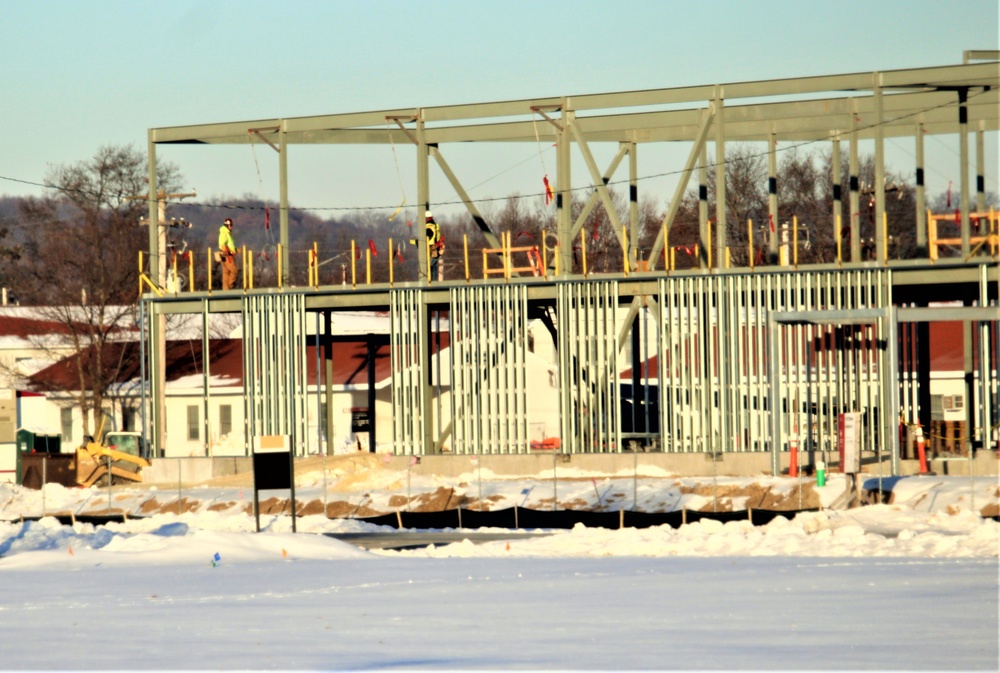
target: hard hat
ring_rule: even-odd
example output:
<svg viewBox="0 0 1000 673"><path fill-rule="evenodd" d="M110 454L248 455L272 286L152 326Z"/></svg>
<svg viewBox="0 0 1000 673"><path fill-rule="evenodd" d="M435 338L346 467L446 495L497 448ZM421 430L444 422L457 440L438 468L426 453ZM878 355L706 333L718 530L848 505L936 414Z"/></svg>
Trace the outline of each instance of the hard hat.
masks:
<svg viewBox="0 0 1000 673"><path fill-rule="evenodd" d="M430 210L426 210L428 211L425 211L425 218L430 219L434 218L433 217L432 213Z"/></svg>

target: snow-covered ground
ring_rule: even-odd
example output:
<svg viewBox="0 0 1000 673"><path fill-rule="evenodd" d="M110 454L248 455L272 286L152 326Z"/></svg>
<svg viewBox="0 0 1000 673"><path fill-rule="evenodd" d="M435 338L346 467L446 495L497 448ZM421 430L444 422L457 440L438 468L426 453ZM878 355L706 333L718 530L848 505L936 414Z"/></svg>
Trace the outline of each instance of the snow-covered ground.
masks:
<svg viewBox="0 0 1000 673"><path fill-rule="evenodd" d="M1000 666L998 579L1000 524L978 513L998 501L997 477L912 477L892 483L892 503L832 510L846 486L840 475L831 475L826 487L807 489L803 497L817 497L824 510L778 518L764 526L706 521L681 526L614 530L577 528L548 535L478 543L469 541L404 551L367 551L320 533L375 532L375 527L357 520L299 516L295 534L287 515L262 515L260 535L247 508L253 491L244 484L209 484L182 490L114 487L112 511L152 514L100 527L78 522L62 526L55 518L25 519L52 512L97 513L108 510L107 489L68 489L50 484L41 492L0 485L0 584L0 629L5 669L715 669L997 670ZM516 479L474 472L444 486L438 479L370 468L298 475L298 501L348 504L360 511L391 511L449 489L447 498L489 499L494 510L514 504L540 508L553 500L581 509L707 509L748 505L747 493L797 495L795 480L770 478L682 479L561 473L558 482L541 475Z"/></svg>

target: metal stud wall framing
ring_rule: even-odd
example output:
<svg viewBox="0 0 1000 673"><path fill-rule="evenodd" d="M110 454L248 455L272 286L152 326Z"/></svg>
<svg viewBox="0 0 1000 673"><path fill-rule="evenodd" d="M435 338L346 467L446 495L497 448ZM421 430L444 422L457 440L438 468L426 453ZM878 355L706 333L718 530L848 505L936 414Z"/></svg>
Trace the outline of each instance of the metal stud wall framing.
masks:
<svg viewBox="0 0 1000 673"><path fill-rule="evenodd" d="M304 296L299 294L265 295L246 295L242 300L245 425L245 436L249 446L255 435L290 435L293 449L296 455L304 455L307 438L305 351L306 317Z"/></svg>
<svg viewBox="0 0 1000 673"><path fill-rule="evenodd" d="M427 349L423 299L421 290L395 290L390 293L392 392L392 401L394 436L394 453L398 455L423 455L425 451L425 421L423 412L425 405L425 387L422 375L422 349Z"/></svg>
<svg viewBox="0 0 1000 673"><path fill-rule="evenodd" d="M662 443L666 452L696 452L770 451L770 432L768 314L773 311L873 308L889 305L889 272L880 268L789 273L764 273L664 278L659 281L660 325L659 372ZM783 365L779 368L782 421L789 429L802 428L812 419L817 449L833 450L836 445L836 409L866 410L882 404L878 361L871 359L870 347L885 335L842 328L795 325L782 330ZM805 411L810 407L828 412L812 416Z"/></svg>
<svg viewBox="0 0 1000 673"><path fill-rule="evenodd" d="M462 454L479 454L527 453L529 449L527 395L527 364L526 360L528 333L527 306L527 289L523 284L453 288L450 293L451 309L450 313L451 412L453 435L452 452Z"/></svg>
<svg viewBox="0 0 1000 673"><path fill-rule="evenodd" d="M558 303L559 365L562 453L597 453L621 451L621 434L617 327L618 282L593 281L585 283L565 283L558 286Z"/></svg>

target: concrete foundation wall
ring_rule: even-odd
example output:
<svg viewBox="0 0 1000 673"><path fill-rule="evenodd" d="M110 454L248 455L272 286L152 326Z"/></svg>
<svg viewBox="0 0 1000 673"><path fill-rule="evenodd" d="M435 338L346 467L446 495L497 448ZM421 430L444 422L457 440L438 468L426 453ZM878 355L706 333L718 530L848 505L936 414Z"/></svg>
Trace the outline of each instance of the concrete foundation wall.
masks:
<svg viewBox="0 0 1000 673"><path fill-rule="evenodd" d="M602 474L628 474L635 470L648 475L658 470L665 476L691 477L718 476L748 477L771 474L771 455L764 453L742 453L722 454L713 462L709 454L630 453L626 454L546 454L485 455L478 457L468 455L424 456L414 465L407 456L380 457L386 469L404 471L409 467L413 474L456 478L462 475L474 475L480 467L499 478L538 475L551 476L554 464L558 473L574 471ZM196 484L216 478L252 472L252 459L248 457L190 457L155 459L151 466L143 469L144 484ZM1000 462L995 451L980 451L972 462L966 459L929 461L929 470L938 475L969 475L986 476L1000 474ZM865 460L863 473L891 475L891 466L887 460L881 463ZM919 463L915 460L900 460L901 475L919 474ZM329 469L333 469L338 461L349 459L352 454L329 456ZM784 453L781 457L781 471L787 474L789 457ZM836 458L832 457L827 469L831 473L839 471ZM804 473L809 468L810 462L802 455L799 464Z"/></svg>

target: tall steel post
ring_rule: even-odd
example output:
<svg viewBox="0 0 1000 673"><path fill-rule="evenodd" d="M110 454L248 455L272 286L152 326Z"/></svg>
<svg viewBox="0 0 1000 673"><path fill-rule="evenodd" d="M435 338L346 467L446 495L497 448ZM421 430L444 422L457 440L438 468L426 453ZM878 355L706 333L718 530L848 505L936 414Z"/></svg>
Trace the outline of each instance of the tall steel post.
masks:
<svg viewBox="0 0 1000 673"><path fill-rule="evenodd" d="M888 248L887 231L883 225L885 210L885 176L884 127L884 102L881 83L882 79L881 73L875 72L873 76L873 90L875 113L875 183L873 187L875 194L875 219L874 223L876 247L876 254L879 264L886 262L888 255Z"/></svg>
<svg viewBox="0 0 1000 673"><path fill-rule="evenodd" d="M161 456L165 452L165 352L166 320L164 314L153 303L150 313L150 382L151 422L152 436L150 440L152 456ZM148 133L148 189L149 255L150 274L158 287L165 286L166 267L165 252L165 230L160 224L155 145L152 128Z"/></svg>
<svg viewBox="0 0 1000 673"><path fill-rule="evenodd" d="M839 243L842 239L843 218L841 149L839 131L833 131L834 136L832 140L832 185L833 195L832 223L834 247L834 255L839 249L842 257L842 247ZM843 261L839 257L838 262Z"/></svg>
<svg viewBox="0 0 1000 673"><path fill-rule="evenodd" d="M917 258L924 258L928 253L928 223L926 215L926 193L925 188L923 123L917 122L915 132L916 176L916 230Z"/></svg>
<svg viewBox="0 0 1000 673"><path fill-rule="evenodd" d="M852 99L852 111L850 121L849 182L850 240L850 261L856 263L861 261L860 218L859 172L858 141L857 102Z"/></svg>
<svg viewBox="0 0 1000 673"><path fill-rule="evenodd" d="M281 256L282 272L281 282L283 287L289 287L289 264L288 260L289 248L288 221L288 211L289 207L288 196L288 148L286 140L287 120L281 120L279 131L279 173L280 185L279 238L282 248Z"/></svg>
<svg viewBox="0 0 1000 673"><path fill-rule="evenodd" d="M431 282L430 271L430 260L428 256L426 241L426 233L423 226L425 211L430 211L429 192L429 149L426 141L423 114L423 108L417 110L415 135L417 148L417 204L418 208L416 234L419 274L426 284Z"/></svg>
<svg viewBox="0 0 1000 673"><path fill-rule="evenodd" d="M639 216L638 195L637 142L628 142L629 162L629 229L630 233L628 255L629 263L633 269L638 269Z"/></svg>
<svg viewBox="0 0 1000 673"><path fill-rule="evenodd" d="M960 88L958 92L959 104L960 175L961 194L960 199L961 223L961 252L963 259L968 258L971 251L969 205L969 150L968 129L967 88Z"/></svg>
<svg viewBox="0 0 1000 673"><path fill-rule="evenodd" d="M566 108L567 100L563 97L560 108L562 125L557 132L557 176L556 180L557 226L559 243L560 267L561 275L571 275L573 271L573 229L570 155L571 139L568 126L572 117Z"/></svg>
<svg viewBox="0 0 1000 673"><path fill-rule="evenodd" d="M976 132L976 166L977 170L976 185L976 210L981 213L986 212L985 179L984 157L985 149L984 144L985 122L981 119L978 124ZM981 237L990 233L990 223L986 220L979 218L979 226L978 233Z"/></svg>
<svg viewBox="0 0 1000 673"><path fill-rule="evenodd" d="M776 157L777 145L777 136L773 131L768 138L768 196L769 232L768 245L769 263L773 265L778 262L778 242L777 231L779 224L777 185L777 161Z"/></svg>
<svg viewBox="0 0 1000 673"><path fill-rule="evenodd" d="M698 267L704 269L711 267L711 242L708 221L708 179L707 156L707 145L703 145L699 157L699 242Z"/></svg>
<svg viewBox="0 0 1000 673"><path fill-rule="evenodd" d="M717 110L717 117L715 123L716 136L715 140L716 160L716 210L715 243L716 253L714 257L715 267L721 269L725 267L725 249L727 240L726 167L725 145L724 102L724 91L721 85L716 85L714 99Z"/></svg>

